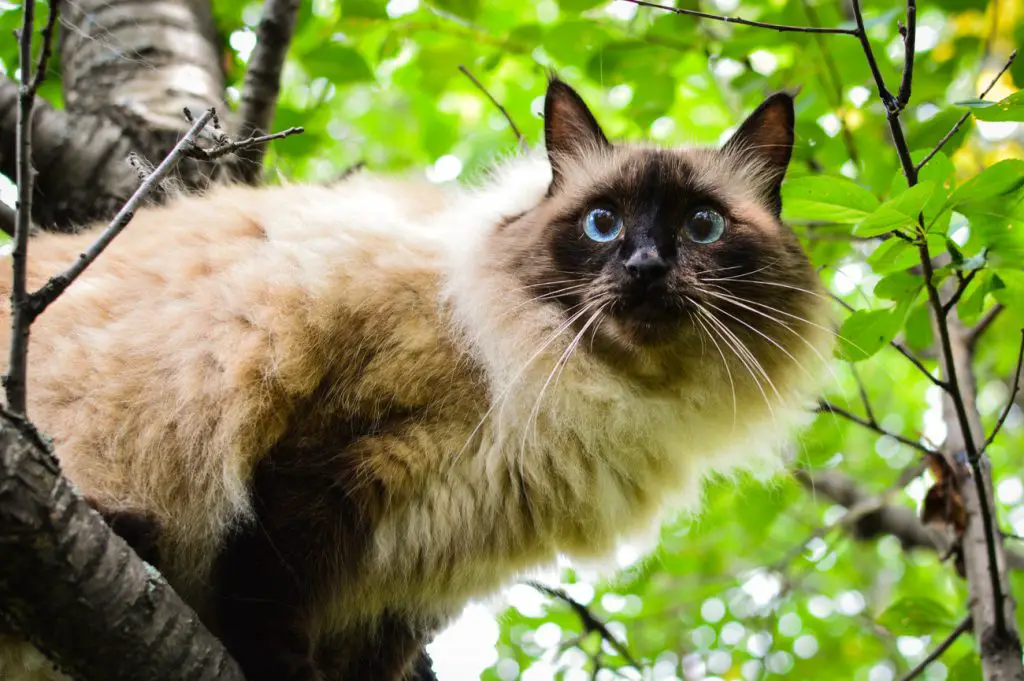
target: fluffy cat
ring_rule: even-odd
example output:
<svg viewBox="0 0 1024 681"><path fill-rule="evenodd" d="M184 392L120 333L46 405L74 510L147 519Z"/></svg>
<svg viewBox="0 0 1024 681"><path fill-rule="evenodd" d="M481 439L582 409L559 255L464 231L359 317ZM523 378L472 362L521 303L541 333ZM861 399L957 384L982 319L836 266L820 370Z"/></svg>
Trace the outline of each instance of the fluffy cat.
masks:
<svg viewBox="0 0 1024 681"><path fill-rule="evenodd" d="M771 462L817 385L808 370L829 353L828 311L815 273L795 238L780 222L780 186L791 155L794 119L792 97L782 93L765 100L721 150L610 143L576 91L554 78L545 99L546 155L530 155L504 163L482 187L443 194L362 173L336 186L227 187L138 213L132 225L32 328L28 394L30 417L53 439L65 472L107 517L152 516L160 569L239 660L249 680L402 679L425 640L471 600L562 554L583 558L606 555L620 539L655 527L661 508L695 502L704 472ZM37 288L95 237L94 228L73 236L41 235L32 242L30 284ZM5 679L20 679L9 640Z"/></svg>

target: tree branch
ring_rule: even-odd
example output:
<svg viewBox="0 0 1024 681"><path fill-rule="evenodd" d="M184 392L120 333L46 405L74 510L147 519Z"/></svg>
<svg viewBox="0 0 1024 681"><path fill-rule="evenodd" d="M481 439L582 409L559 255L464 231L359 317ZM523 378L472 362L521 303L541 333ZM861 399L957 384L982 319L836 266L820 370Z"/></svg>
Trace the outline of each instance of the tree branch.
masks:
<svg viewBox="0 0 1024 681"><path fill-rule="evenodd" d="M242 91L240 111L239 138L255 138L271 129L279 95L281 74L295 26L300 0L266 0L261 20L257 29L257 42L249 60ZM239 155L241 162L239 172L246 181L254 184L261 177L264 148L258 144L244 149Z"/></svg>
<svg viewBox="0 0 1024 681"><path fill-rule="evenodd" d="M73 490L69 482L60 475L58 463L28 423L15 416L0 411L0 554L0 609L3 619L80 681L120 681L189 679L196 681L244 681L240 670L221 645L159 574L141 560Z"/></svg>
<svg viewBox="0 0 1024 681"><path fill-rule="evenodd" d="M31 316L27 306L29 301L27 288L28 240L31 223L31 208L34 183L31 150L31 133L32 115L35 102L35 77L32 72L32 54L35 8L35 0L24 0L22 11L22 24L19 35L19 65L21 72L18 101L16 168L16 181L18 188L18 199L12 263L13 273L11 296L11 339L7 374L4 378L7 406L10 411L22 417L26 414L26 384L28 344ZM44 46L40 53L44 55L50 50Z"/></svg>
<svg viewBox="0 0 1024 681"><path fill-rule="evenodd" d="M957 454L965 452L970 470L969 474L959 476L967 520L963 538L964 565L971 594L972 617L982 652L982 665L986 680L1024 678L1021 660L1021 645L1013 620L1014 602L1006 587L1005 558L1000 536L996 532L991 503L991 481L988 469L982 470L977 437L981 430L980 416L975 405L971 356L955 315L947 318L935 283L931 255L924 234L923 218L918 215L921 236L917 240L921 264L933 318L938 333L946 386L945 413L949 434L945 447L947 461L953 471L964 471ZM900 106L887 89L864 31L864 23L859 0L851 0L863 50L887 113L887 120L895 148L909 187L916 186L919 168L913 164L899 118ZM904 66L904 75L912 71L913 52ZM973 478L974 486L964 485L965 477ZM909 34L914 27L907 25L908 40L914 40Z"/></svg>
<svg viewBox="0 0 1024 681"><path fill-rule="evenodd" d="M877 433L894 439L927 455L937 455L938 452L926 446L919 442L896 433L891 432L881 427L876 421L864 419L838 406L824 400L820 402L816 411L819 413L830 413L835 414L862 426Z"/></svg>
<svg viewBox="0 0 1024 681"><path fill-rule="evenodd" d="M499 111L503 116L510 126L515 136L520 147L524 151L529 151L529 146L524 137L507 110L464 65L459 65L459 69L488 99Z"/></svg>
<svg viewBox="0 0 1024 681"><path fill-rule="evenodd" d="M959 130L972 114L970 110L961 116L948 133L945 134L935 146L915 167L916 171L920 171L945 145ZM1017 50L1013 50L1004 65L981 93L978 99L984 99L1002 76L1011 66L1017 55Z"/></svg>
<svg viewBox="0 0 1024 681"><path fill-rule="evenodd" d="M742 18L717 15L699 11L672 7L642 0L625 0L636 5L658 9L678 14L713 20L733 24L769 29L781 32L793 32L843 35L858 35L858 30L854 29L810 27L777 24L747 20Z"/></svg>
<svg viewBox="0 0 1024 681"><path fill-rule="evenodd" d="M129 223L145 198L162 182L183 156L188 153L194 141L215 115L215 109L209 109L193 124L191 128L170 153L145 180L125 204L103 232L78 258L67 270L53 277L38 291L31 296L30 315L29 323L62 294L67 288L106 248L113 240Z"/></svg>
<svg viewBox="0 0 1024 681"><path fill-rule="evenodd" d="M550 587L535 581L527 581L526 584L547 595L558 599L570 606L580 619L587 633L596 632L623 658L632 666L639 671L643 668L631 654L625 645L616 638L603 622L599 619L584 605L569 596L564 590Z"/></svg>
<svg viewBox="0 0 1024 681"><path fill-rule="evenodd" d="M972 624L972 618L968 616L931 652L916 666L912 670L902 677L900 681L911 681L921 675L928 666L939 658L960 636L971 628Z"/></svg>
<svg viewBox="0 0 1024 681"><path fill-rule="evenodd" d="M972 350L980 338L985 332L1004 310L1004 307L1000 302L994 306L982 317L974 328L970 332L968 338L968 347Z"/></svg>
<svg viewBox="0 0 1024 681"><path fill-rule="evenodd" d="M1024 362L1024 328L1021 331L1021 340L1017 358L1012 387L1006 406L1000 415L991 433L981 448L978 456L983 456L1000 431L1012 408L1015 402L1015 398L1019 391L1022 366Z"/></svg>
<svg viewBox="0 0 1024 681"><path fill-rule="evenodd" d="M915 57L916 27L916 0L907 0L907 26L900 25L899 29L904 43L905 52L903 69L900 87L897 96L897 105L900 111L907 106L911 97L912 89L913 72Z"/></svg>

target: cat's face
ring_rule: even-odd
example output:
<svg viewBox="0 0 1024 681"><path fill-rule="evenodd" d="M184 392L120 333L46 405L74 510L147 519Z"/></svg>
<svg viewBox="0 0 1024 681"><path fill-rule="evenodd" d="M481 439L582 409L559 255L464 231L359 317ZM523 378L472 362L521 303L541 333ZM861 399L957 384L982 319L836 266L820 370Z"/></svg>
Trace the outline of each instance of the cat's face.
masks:
<svg viewBox="0 0 1024 681"><path fill-rule="evenodd" d="M674 352L721 347L742 364L749 364L743 353L769 356L801 342L795 336L814 324L820 293L816 275L793 234L780 223L780 187L793 147L793 103L790 95L778 94L763 102L722 149L669 149L609 143L579 95L556 79L549 86L545 110L546 142L553 178L546 200L506 228L529 242L514 266L537 293L563 307L567 322L587 340L628 350L672 348Z"/></svg>

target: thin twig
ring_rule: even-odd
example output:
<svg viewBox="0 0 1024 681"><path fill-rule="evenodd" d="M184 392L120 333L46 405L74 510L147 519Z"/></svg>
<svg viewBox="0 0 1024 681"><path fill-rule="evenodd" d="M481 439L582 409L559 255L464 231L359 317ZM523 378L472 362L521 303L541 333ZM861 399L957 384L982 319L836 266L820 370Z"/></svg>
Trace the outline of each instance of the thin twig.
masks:
<svg viewBox="0 0 1024 681"><path fill-rule="evenodd" d="M185 156L205 161L212 161L229 154L256 146L262 146L268 142L304 132L304 127L293 127L276 133L258 136L254 135L238 141L231 141L225 136L221 137L221 143L210 149L205 149L201 147L192 139L183 152Z"/></svg>
<svg viewBox="0 0 1024 681"><path fill-rule="evenodd" d="M931 151L915 166L918 171L932 159L959 130L972 114L970 110L961 116L951 129L950 131L945 134ZM981 93L978 99L984 99L1002 76L1010 67L1017 56L1017 50L1013 50L1004 65Z"/></svg>
<svg viewBox="0 0 1024 681"><path fill-rule="evenodd" d="M1022 367L1022 363L1024 363L1024 328L1021 331L1021 338L1011 391L1004 409L1000 415L992 431L984 443L978 455L983 456L1003 426L1015 402L1015 398L1020 388L1020 382Z"/></svg>
<svg viewBox="0 0 1024 681"><path fill-rule="evenodd" d="M999 303L994 306L984 315L970 332L967 340L968 348L972 350L980 338L1005 309L1002 303Z"/></svg>
<svg viewBox="0 0 1024 681"><path fill-rule="evenodd" d="M281 73L292 37L299 8L301 4L300 0L266 0L260 22L257 28L257 42L248 63L242 90L240 110L239 138L253 138L270 130L280 89ZM239 156L244 162L239 171L250 181L256 181L261 175L264 147L255 144L241 149Z"/></svg>
<svg viewBox="0 0 1024 681"><path fill-rule="evenodd" d="M943 313L946 317L960 299L979 270L972 270L965 276L962 275L957 289L947 302L943 306Z"/></svg>
<svg viewBox="0 0 1024 681"><path fill-rule="evenodd" d="M103 251L120 232L128 225L142 201L158 186L193 144L194 140L213 118L215 114L215 109L209 109L193 124L191 128L166 157L139 187L101 234L78 258L67 270L53 277L38 291L32 295L31 313L33 317L45 310Z"/></svg>
<svg viewBox="0 0 1024 681"><path fill-rule="evenodd" d="M819 413L832 413L860 425L881 435L890 437L927 455L938 455L937 451L917 441L887 430L877 423L858 416L838 406L823 400L819 404L816 410Z"/></svg>
<svg viewBox="0 0 1024 681"><path fill-rule="evenodd" d="M32 92L34 96L37 93L39 88L45 80L47 73L49 61L52 55L53 47L53 35L59 13L61 0L49 0L49 12L46 25L41 33L42 43L36 68L32 83Z"/></svg>
<svg viewBox="0 0 1024 681"><path fill-rule="evenodd" d="M895 349L907 359L927 378L935 385L946 391L948 388L945 382L933 375L931 371L907 348L899 342L892 340L888 344ZM829 296L849 312L857 312L855 308L840 297L833 293L829 292Z"/></svg>
<svg viewBox="0 0 1024 681"><path fill-rule="evenodd" d="M887 112L898 112L898 107L896 99L886 87L866 31L859 0L851 0L857 29L854 33L860 41L878 91L879 96Z"/></svg>
<svg viewBox="0 0 1024 681"><path fill-rule="evenodd" d="M906 107L911 97L915 51L916 33L916 0L907 0L907 26L900 25L900 32L904 42L905 54L901 82L897 97L897 105L900 111Z"/></svg>
<svg viewBox="0 0 1024 681"><path fill-rule="evenodd" d="M527 581L526 584L541 592L564 602L575 611L587 631L597 632L622 657L632 666L639 671L643 668L631 654L625 645L616 638L603 622L591 613L588 607L569 596L564 590L550 587L535 581Z"/></svg>
<svg viewBox="0 0 1024 681"><path fill-rule="evenodd" d="M850 369L857 385L861 400L865 410L865 413L869 422L877 425L878 423L873 410L869 396L867 392L866 387L860 376L855 363L849 363Z"/></svg>
<svg viewBox="0 0 1024 681"><path fill-rule="evenodd" d="M659 9L681 15L691 16L729 23L775 30L781 32L791 32L848 35L858 36L858 29L830 28L785 25L747 20L742 18L719 15L693 10L671 7L643 0L625 0L628 2L641 6Z"/></svg>
<svg viewBox="0 0 1024 681"><path fill-rule="evenodd" d="M902 677L900 681L911 681L921 675L927 667L939 658L963 634L970 629L973 623L971 616L967 616L945 639L916 666L907 674Z"/></svg>
<svg viewBox="0 0 1024 681"><path fill-rule="evenodd" d="M18 197L14 245L12 253L11 330L8 372L4 379L8 411L24 418L26 412L27 353L30 327L32 319L27 288L28 241L34 180L31 162L31 129L34 100L32 65L32 41L34 29L35 0L25 0L23 7L22 25L19 36L19 64L21 71L17 120L16 177Z"/></svg>
<svg viewBox="0 0 1024 681"><path fill-rule="evenodd" d="M529 146L520 130L507 110L467 68L463 65L459 65L459 69L489 100L499 111L504 117L510 126L522 150L529 151Z"/></svg>

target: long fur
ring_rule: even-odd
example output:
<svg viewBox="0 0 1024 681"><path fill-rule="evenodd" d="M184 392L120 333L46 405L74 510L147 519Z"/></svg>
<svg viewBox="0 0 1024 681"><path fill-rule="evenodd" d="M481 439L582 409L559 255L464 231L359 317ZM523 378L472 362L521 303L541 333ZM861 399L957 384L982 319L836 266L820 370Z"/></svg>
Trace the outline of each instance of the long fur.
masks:
<svg viewBox="0 0 1024 681"><path fill-rule="evenodd" d="M561 552L583 558L606 555L620 539L654 528L669 498L675 508L694 503L706 471L774 465L776 447L790 433L815 385L803 372L829 353L824 303L812 300L802 314L820 325L798 325L805 342L785 341L789 356L765 360L778 393L765 395L734 363L705 346L665 360L643 351L615 363L582 349L565 355L575 335L564 310L524 284L512 262L522 251L506 224L542 203L551 183L550 165L539 155L510 159L479 188L443 191L360 174L335 187L225 188L139 213L134 222L32 328L28 413L53 440L65 472L78 488L108 508L150 511L166 530L160 540L161 567L177 590L206 618L211 564L225 535L253 518L250 491L253 472L267 452L288 438L322 438L336 419L388 425L383 435L366 437L343 454L353 467L353 490L376 490L364 573L327 595L311 626L323 638L386 611L438 623L453 615L471 598L489 594L523 571L551 561ZM692 149L685 158L748 219L768 231L781 229L759 204L758 168L729 156ZM66 266L98 234L95 228L73 236L41 235L31 243L30 288ZM630 160L634 149L567 164L564 201ZM0 677L11 680L44 678L14 671L27 668L10 641L0 648ZM0 277L0 294L6 301L10 283L6 271Z"/></svg>

